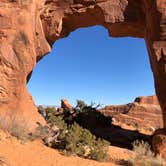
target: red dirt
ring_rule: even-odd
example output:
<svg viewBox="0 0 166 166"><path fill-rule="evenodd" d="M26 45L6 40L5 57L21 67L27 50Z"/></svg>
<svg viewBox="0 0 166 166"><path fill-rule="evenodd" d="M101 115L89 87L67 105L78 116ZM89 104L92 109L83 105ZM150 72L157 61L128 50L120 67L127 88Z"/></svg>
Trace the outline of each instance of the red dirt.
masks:
<svg viewBox="0 0 166 166"><path fill-rule="evenodd" d="M10 136L8 138L8 135L2 132L0 134L0 156L4 157L8 163L12 166L88 166L116 166L113 161L117 160L126 159L128 158L129 154L131 154L132 153L128 150L110 146L109 151L110 156L112 160L112 162L99 162L74 156L67 157L67 156L62 155L56 150L48 147L43 144L42 141L38 140L35 141L22 144L15 138Z"/></svg>

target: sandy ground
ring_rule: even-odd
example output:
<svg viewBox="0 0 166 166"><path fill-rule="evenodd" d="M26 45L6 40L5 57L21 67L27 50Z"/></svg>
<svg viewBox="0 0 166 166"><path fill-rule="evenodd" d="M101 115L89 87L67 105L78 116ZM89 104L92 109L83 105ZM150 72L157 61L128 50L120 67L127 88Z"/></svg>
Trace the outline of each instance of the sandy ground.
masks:
<svg viewBox="0 0 166 166"><path fill-rule="evenodd" d="M11 166L115 166L114 162L98 162L91 160L85 159L78 157L72 156L68 157L60 154L58 151L51 148L47 147L39 140L22 144L15 138L10 136L2 139L0 134L0 156L3 156L10 165ZM109 151L110 156L112 160L114 160L125 159L129 157L130 151L123 149L115 147L110 146Z"/></svg>

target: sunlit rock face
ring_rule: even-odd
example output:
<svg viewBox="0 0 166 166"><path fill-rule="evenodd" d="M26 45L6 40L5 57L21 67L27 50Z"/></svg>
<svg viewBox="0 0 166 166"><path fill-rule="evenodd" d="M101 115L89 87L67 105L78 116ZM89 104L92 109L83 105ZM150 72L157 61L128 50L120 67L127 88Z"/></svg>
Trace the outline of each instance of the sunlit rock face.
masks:
<svg viewBox="0 0 166 166"><path fill-rule="evenodd" d="M166 128L166 46L166 2L163 0L0 0L0 114L11 115L16 115L28 122L33 129L37 120L38 121L44 124L45 122L37 112L37 111L32 98L29 94L26 88L26 84L30 77L35 64L47 53L51 51L50 47L57 39L65 37L72 31L80 27L86 27L94 25L103 25L108 31L111 36L116 37L131 36L145 38L149 54L152 70L154 75L156 92L163 112L164 125Z"/></svg>
<svg viewBox="0 0 166 166"><path fill-rule="evenodd" d="M156 130L162 128L163 128L162 117L162 112L156 96L144 96L140 97L137 97L134 102L126 104L120 105L112 105L106 106L99 111L107 117L111 117L112 119L112 124L119 126L124 129L137 131L140 133L147 135L153 135Z"/></svg>
<svg viewBox="0 0 166 166"><path fill-rule="evenodd" d="M44 6L44 2L40 0L5 0L1 0L0 3L0 114L7 116L17 116L17 118L24 119L30 128L34 128L36 121L40 121L42 123L46 123L39 115L35 106L32 98L27 91L26 86L27 81L30 75L32 70L36 63L36 59L41 56L50 51L50 47L45 38L40 18L40 12Z"/></svg>

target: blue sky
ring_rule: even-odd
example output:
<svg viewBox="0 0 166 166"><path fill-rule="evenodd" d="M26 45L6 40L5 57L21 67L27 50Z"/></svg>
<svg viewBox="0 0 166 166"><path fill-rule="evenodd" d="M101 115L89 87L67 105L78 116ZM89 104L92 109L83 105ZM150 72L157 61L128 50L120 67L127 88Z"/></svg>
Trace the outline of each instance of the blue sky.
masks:
<svg viewBox="0 0 166 166"><path fill-rule="evenodd" d="M36 66L30 81L27 86L30 93L32 94L36 104L51 105L59 105L62 98L66 98L73 104L75 104L76 99L81 99L90 104L92 102L100 103L104 105L115 104L121 104L133 101L135 97L154 94L154 83L149 61L147 50L145 43L143 39L124 37L126 38L113 38L108 36L107 30L100 26L93 26L95 27L81 28L73 32L66 38L58 40L54 45L51 53L43 58Z"/></svg>

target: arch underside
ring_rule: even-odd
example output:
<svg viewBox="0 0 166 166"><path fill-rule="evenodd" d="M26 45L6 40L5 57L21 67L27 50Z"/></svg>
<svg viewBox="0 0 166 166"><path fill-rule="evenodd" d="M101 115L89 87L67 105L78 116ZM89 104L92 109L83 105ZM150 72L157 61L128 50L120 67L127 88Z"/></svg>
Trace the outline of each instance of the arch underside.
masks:
<svg viewBox="0 0 166 166"><path fill-rule="evenodd" d="M133 37L144 38L146 42L149 54L149 57L154 77L155 83L156 92L163 110L163 116L164 126L166 126L166 63L165 59L166 53L166 13L163 11L166 9L166 5L160 1L142 0L79 0L71 1L70 3L66 3L66 1L56 1L54 2L49 0L45 2L46 10L41 14L41 18L44 32L46 36L47 41L52 45L57 39L65 37L69 35L69 33L80 27L86 27L96 25L101 25L105 27L108 31L110 36L115 37L124 37L129 36Z"/></svg>

